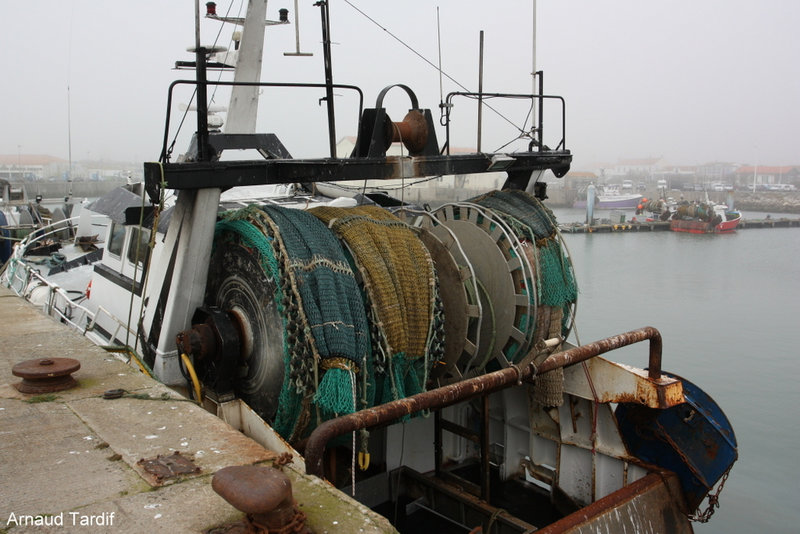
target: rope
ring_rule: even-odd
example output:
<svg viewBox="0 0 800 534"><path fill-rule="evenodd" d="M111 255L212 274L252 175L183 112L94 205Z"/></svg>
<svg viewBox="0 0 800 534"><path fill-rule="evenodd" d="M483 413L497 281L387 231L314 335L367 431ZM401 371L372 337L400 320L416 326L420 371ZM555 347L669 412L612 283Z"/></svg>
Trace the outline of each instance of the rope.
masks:
<svg viewBox="0 0 800 534"><path fill-rule="evenodd" d="M198 378L194 368L188 355L184 353L181 353L181 360L184 366L185 366L190 377L190 382L193 388L195 399L199 405L202 405L202 397L201 386Z"/></svg>

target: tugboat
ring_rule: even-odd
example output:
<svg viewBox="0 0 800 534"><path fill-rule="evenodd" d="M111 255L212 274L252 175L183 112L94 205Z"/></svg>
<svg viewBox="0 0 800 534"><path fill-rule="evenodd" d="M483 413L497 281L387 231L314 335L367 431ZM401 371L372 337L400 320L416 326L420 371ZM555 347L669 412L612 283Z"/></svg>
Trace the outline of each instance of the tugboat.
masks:
<svg viewBox="0 0 800 534"><path fill-rule="evenodd" d="M562 137L545 144L541 122L545 103L564 103L540 90L535 94L454 92L442 104L443 142L430 112L407 84L390 85L379 93L372 108L359 109L358 138L350 158L334 157L334 90L362 92L356 87L331 82L328 2L320 1L326 72L324 84L283 84L259 82L267 0L250 0L246 20L220 18L210 2L207 17L244 26L233 82L207 80L209 64L224 68L233 55L195 47L195 80L172 83L167 109L176 86L196 87L197 128L188 154L172 161L168 119L160 161L144 163L144 208L129 201L108 225L101 260L94 265L84 317L71 322L106 345L120 346L146 370L243 430L242 413L258 415L269 435L262 442L297 457L294 468L326 480L387 518L387 528L400 531L491 532L692 532L691 520L707 521L738 452L734 432L720 408L697 385L662 370L662 339L655 327L639 328L576 347L567 341L576 318L577 282L540 178L545 170L564 177L573 158ZM286 86L324 91L330 125L331 156L295 160L276 134L255 134L255 107L260 87ZM450 127L457 125L456 99L527 98L539 119L525 152L450 154ZM378 196L344 201L315 197L313 183L497 173L508 174L502 189L431 210ZM230 86L233 92L224 131L209 115L207 87ZM647 370L614 363L600 355L638 342L646 344ZM271 187L269 195L244 207L228 209L221 194L244 186ZM21 254L10 260L16 275L5 282L23 294L32 277ZM403 121L392 121L384 104L387 93L404 95L408 102ZM264 159L228 161L219 156L235 149L256 149ZM55 288L49 310L76 310L75 302L58 302ZM402 156L385 155L391 143L403 143ZM170 193L178 194L173 208L164 203Z"/></svg>

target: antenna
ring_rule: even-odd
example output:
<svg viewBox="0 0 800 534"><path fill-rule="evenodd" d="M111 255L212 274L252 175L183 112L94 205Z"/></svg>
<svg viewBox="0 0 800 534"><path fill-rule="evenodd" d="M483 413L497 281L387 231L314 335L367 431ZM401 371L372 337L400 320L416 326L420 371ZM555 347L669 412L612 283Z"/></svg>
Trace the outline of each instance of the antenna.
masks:
<svg viewBox="0 0 800 534"><path fill-rule="evenodd" d="M440 97L440 104L443 104L443 83L442 64L441 41L440 17L439 14L439 5L436 9L437 19L437 30L438 52L438 67L439 75Z"/></svg>
<svg viewBox="0 0 800 534"><path fill-rule="evenodd" d="M478 104L477 127L477 150L480 154L481 150L482 124L483 98L483 77L484 55L484 31L480 29L479 36L479 68L478 91Z"/></svg>
<svg viewBox="0 0 800 534"><path fill-rule="evenodd" d="M536 75L537 71L536 56L536 35L537 25L536 0L533 0L532 5L532 69L531 73L532 79L532 94L536 95L537 93Z"/></svg>
<svg viewBox="0 0 800 534"><path fill-rule="evenodd" d="M294 0L295 25L296 41L296 52L284 52L284 56L313 56L313 53L301 52L300 49L300 42L299 19L298 0Z"/></svg>
<svg viewBox="0 0 800 534"><path fill-rule="evenodd" d="M440 92L440 101L439 105L440 111L440 125L445 126L449 113L449 109L453 105L445 103L443 95L443 76L442 63L441 40L441 32L439 10L438 5L436 9L437 17L437 30L438 52L438 68Z"/></svg>
<svg viewBox="0 0 800 534"><path fill-rule="evenodd" d="M72 195L72 183L73 179L72 174L72 153L71 130L71 109L70 90L70 86L68 83L67 88L67 104L68 148L69 167L68 170L68 196L71 197Z"/></svg>

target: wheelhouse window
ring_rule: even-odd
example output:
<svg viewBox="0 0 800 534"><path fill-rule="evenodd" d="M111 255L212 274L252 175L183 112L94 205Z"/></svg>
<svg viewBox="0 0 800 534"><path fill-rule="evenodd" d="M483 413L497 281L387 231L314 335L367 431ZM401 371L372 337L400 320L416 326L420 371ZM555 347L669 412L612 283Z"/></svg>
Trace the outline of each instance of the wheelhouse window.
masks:
<svg viewBox="0 0 800 534"><path fill-rule="evenodd" d="M131 230L131 236L128 247L127 258L133 265L143 266L147 259L148 251L148 243L150 236L150 231L144 228L134 227Z"/></svg>
<svg viewBox="0 0 800 534"><path fill-rule="evenodd" d="M123 249L125 234L125 226L113 221L111 229L111 237L108 245L106 249L109 253L118 258L120 257Z"/></svg>

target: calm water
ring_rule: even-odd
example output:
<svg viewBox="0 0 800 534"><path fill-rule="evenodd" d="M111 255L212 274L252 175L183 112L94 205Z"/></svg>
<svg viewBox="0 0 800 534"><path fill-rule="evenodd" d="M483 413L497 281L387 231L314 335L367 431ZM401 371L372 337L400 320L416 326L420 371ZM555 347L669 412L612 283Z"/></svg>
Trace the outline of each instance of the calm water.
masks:
<svg viewBox="0 0 800 534"><path fill-rule="evenodd" d="M746 229L730 235L708 236L665 232L598 234L564 234L576 267L579 290L577 329L580 339L584 343L644 326L655 326L663 334L663 369L686 377L710 394L723 409L737 434L739 457L720 497L720 507L708 525L695 525L697 534L754 532L795 533L800 529L800 462L796 459L800 440L800 349L800 228L780 229ZM642 367L647 365L647 345L642 344L613 353L612 359ZM560 222L580 221L583 216L578 210L555 210ZM743 214L755 218L762 214Z"/></svg>

